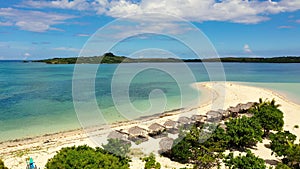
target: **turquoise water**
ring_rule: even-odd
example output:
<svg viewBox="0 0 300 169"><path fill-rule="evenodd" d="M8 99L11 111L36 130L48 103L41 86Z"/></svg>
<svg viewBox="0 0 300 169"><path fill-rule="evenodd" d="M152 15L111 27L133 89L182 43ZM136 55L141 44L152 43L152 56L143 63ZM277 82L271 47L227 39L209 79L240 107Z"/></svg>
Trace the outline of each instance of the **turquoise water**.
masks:
<svg viewBox="0 0 300 169"><path fill-rule="evenodd" d="M29 63L0 61L0 140L6 140L32 136L49 133L78 128L80 127L74 108L72 94L72 81L74 65L49 65L41 63ZM189 86L192 80L181 81L177 82L173 75L175 75L180 79L184 79L191 75L180 70L179 64L170 64L174 71L169 74L161 70L151 69L142 71L135 75L133 79L130 79L130 84L128 92L130 101L137 112L147 112L139 114L141 116L148 115L191 105L202 99L200 94ZM227 81L234 81L251 82L252 85L274 89L284 93L290 98L296 102L300 103L300 80L299 76L300 72L300 64L270 64L248 63L223 63ZM118 65L102 64L96 74L95 87L95 97L100 110L105 119L109 122L127 119L124 115L117 110L112 98L111 82ZM199 63L189 63L188 66L195 77L196 81L210 81L209 76L203 64ZM115 82L119 85L124 85L131 73L129 67L138 67L138 64L129 64L121 72ZM87 75L78 80L84 82L94 78ZM206 63L209 67L217 69L216 63ZM150 95L155 89L159 89L161 93ZM119 102L120 106L126 110L126 103ZM122 90L117 91L117 96L123 94ZM184 97L180 94L184 92Z"/></svg>

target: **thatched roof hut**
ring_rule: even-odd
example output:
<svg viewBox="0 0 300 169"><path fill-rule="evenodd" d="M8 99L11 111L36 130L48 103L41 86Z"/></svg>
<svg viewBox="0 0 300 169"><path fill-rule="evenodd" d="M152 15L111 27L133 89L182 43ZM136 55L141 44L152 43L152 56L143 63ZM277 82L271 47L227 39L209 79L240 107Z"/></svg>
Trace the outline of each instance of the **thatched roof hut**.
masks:
<svg viewBox="0 0 300 169"><path fill-rule="evenodd" d="M232 113L239 113L240 111L240 107L238 106L236 107L229 107L227 110Z"/></svg>
<svg viewBox="0 0 300 169"><path fill-rule="evenodd" d="M207 121L210 122L217 122L217 121L221 120L222 116L222 115L219 111L215 111L211 110L212 111L209 111L206 113L207 117Z"/></svg>
<svg viewBox="0 0 300 169"><path fill-rule="evenodd" d="M159 144L161 151L164 151L162 152L170 150L172 148L174 139L166 137L162 139L159 143Z"/></svg>
<svg viewBox="0 0 300 169"><path fill-rule="evenodd" d="M242 110L247 111L254 106L255 102L249 102L245 104L243 104L243 106L241 108Z"/></svg>
<svg viewBox="0 0 300 169"><path fill-rule="evenodd" d="M201 115L192 115L191 120L194 122L203 122L206 117L207 116Z"/></svg>
<svg viewBox="0 0 300 169"><path fill-rule="evenodd" d="M168 129L175 128L176 128L177 124L177 122L169 119L169 120L166 121L163 125L164 127Z"/></svg>
<svg viewBox="0 0 300 169"><path fill-rule="evenodd" d="M151 124L148 128L150 132L159 132L165 130L165 127L157 123L152 123L154 124Z"/></svg>
<svg viewBox="0 0 300 169"><path fill-rule="evenodd" d="M192 122L190 118L183 116L184 117L179 117L178 121L177 119L178 123L183 124L188 124Z"/></svg>
<svg viewBox="0 0 300 169"><path fill-rule="evenodd" d="M139 136L146 137L147 133L148 132L144 129L140 127L136 126L132 127L128 129L128 134L135 137Z"/></svg>
<svg viewBox="0 0 300 169"><path fill-rule="evenodd" d="M110 139L115 139L126 140L128 137L129 136L124 133L122 133L118 131L114 130L115 131L110 132L108 136L106 137Z"/></svg>

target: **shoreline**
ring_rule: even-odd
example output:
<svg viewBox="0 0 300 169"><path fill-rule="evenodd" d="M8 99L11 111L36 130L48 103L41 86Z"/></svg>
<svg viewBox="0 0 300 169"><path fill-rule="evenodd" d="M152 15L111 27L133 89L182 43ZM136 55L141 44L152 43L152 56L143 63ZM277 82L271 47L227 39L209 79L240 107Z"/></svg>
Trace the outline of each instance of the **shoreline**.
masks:
<svg viewBox="0 0 300 169"><path fill-rule="evenodd" d="M27 138L2 142L0 144L0 158L2 158L7 166L11 168L21 168L25 163L25 158L29 156L34 158L38 166L42 168L49 158L53 157L57 151L63 147L86 144L92 147L99 146L89 139L88 136L105 138L109 131L120 129L127 129L135 125L138 125L144 128L155 122L162 123L168 119L175 120L182 116L190 116L194 114L203 114L212 109L213 102L222 104L223 100L223 110L230 106L234 106L239 103L245 103L249 101L258 101L259 98L266 98L271 99L275 98L276 102L282 105L280 108L284 113L284 120L285 122L284 129L289 131L298 136L297 140L300 140L300 129L294 129L293 126L297 124L300 125L300 120L297 116L297 110L300 110L300 105L297 104L291 101L287 98L276 92L268 89L250 86L239 82L201 82L192 85L202 92L203 89L207 89L206 97L211 98L204 101L206 103L201 103L194 107L184 108L168 111L136 120L132 121L125 121L111 124L113 125L90 128L87 134L87 130L80 129L43 135L31 138ZM277 159L276 157L271 155L268 150L263 146L266 142L257 144L258 149L253 152L264 159ZM226 90L226 94L220 91L225 88ZM158 160L164 160L166 159L160 158Z"/></svg>

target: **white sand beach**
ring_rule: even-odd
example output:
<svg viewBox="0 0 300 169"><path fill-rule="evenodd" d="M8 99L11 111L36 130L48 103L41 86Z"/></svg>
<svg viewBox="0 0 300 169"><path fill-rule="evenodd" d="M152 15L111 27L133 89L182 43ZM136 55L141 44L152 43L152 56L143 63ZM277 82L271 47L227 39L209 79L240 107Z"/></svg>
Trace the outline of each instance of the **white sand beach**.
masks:
<svg viewBox="0 0 300 169"><path fill-rule="evenodd" d="M298 141L300 138L300 130L293 127L300 124L299 114L300 106L294 103L283 96L273 91L267 89L248 86L242 83L228 82L205 82L192 85L200 90L206 90L207 99L204 104L203 101L197 107L185 108L184 109L166 113L162 115L152 116L146 119L135 121L117 123L102 129L92 129L89 134L100 140L105 140L108 133L113 130L127 129L133 126L139 125L138 126L146 129L149 126L154 123L162 124L169 119L176 120L181 116L191 116L195 114L204 114L211 109L220 108L226 109L231 106L235 106L239 103L256 102L261 98L275 99L277 103L281 105L280 109L284 112L284 130L288 130L297 136ZM26 158L31 157L35 160L36 165L42 168L46 165L47 160L55 155L55 153L63 147L86 144L93 147L99 146L89 139L87 134L82 130L76 130L72 131L64 132L48 135L38 137L0 143L0 156L4 161L6 166L10 168L25 168L26 164ZM133 147L136 151L131 163L131 168L135 168L139 169L143 167L143 162L138 158L141 156L141 152L146 154L152 152L157 153L156 146L152 145L153 149L149 149L149 145L156 144L151 142L154 140L149 139L149 141ZM263 143L259 143L256 149L251 150L258 156L268 161L279 160L273 155L271 155L271 150L265 147L264 144L269 143L265 139ZM163 168L176 168L185 167L185 165L173 162L166 158L157 156L157 161L161 163Z"/></svg>

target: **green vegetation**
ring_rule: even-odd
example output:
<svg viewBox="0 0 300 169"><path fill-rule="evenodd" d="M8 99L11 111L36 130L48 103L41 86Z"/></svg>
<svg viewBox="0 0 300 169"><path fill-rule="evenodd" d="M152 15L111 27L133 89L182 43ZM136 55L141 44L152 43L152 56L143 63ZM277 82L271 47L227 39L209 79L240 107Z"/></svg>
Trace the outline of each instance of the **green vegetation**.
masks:
<svg viewBox="0 0 300 169"><path fill-rule="evenodd" d="M234 148L243 149L247 147L255 145L258 141L262 141L262 134L263 136L262 128L260 124L257 120L256 118L243 116L243 117L240 118L230 119L229 122L225 122L227 129L226 133L230 139L228 144L229 148Z"/></svg>
<svg viewBox="0 0 300 169"><path fill-rule="evenodd" d="M271 142L270 144L270 148L276 155L277 156L282 156L286 157L288 153L287 152L291 145L292 144L293 144L296 139L296 136L288 131L283 131L285 132L279 132L275 134L270 134L270 138Z"/></svg>
<svg viewBox="0 0 300 169"><path fill-rule="evenodd" d="M233 57L221 58L203 59L204 60L197 59L193 59L183 60L186 62L222 62L235 62L252 63L300 63L300 57L286 56L288 57L282 57L264 58L251 58Z"/></svg>
<svg viewBox="0 0 300 169"><path fill-rule="evenodd" d="M244 116L236 118L232 118L225 122L225 130L213 124L204 124L201 128L194 126L187 132L181 132L178 139L174 140L174 145L170 151L163 154L180 163L189 163L194 164L194 168L211 168L219 165L220 161L222 158L227 167L235 169L240 168L259 168L266 168L264 160L254 155L251 151L245 148L255 146L257 142L262 141L263 133L271 139L270 148L278 156L283 156L282 163L277 166L277 168L285 168L287 167L299 169L300 167L300 148L299 144L294 144L296 136L286 131L282 133L283 123L283 112L278 109L279 105L275 104L275 100L267 100L263 101L261 99L248 111L254 114L253 117L248 117ZM234 157L232 153L224 157L223 152L229 149L237 149L242 151L246 151L246 155L241 155ZM279 131L275 134L271 133L271 131Z"/></svg>
<svg viewBox="0 0 300 169"><path fill-rule="evenodd" d="M160 169L161 167L161 165L158 161L157 163L154 155L154 154L151 153L150 156L146 157L145 157L141 160L145 161L145 164L144 169Z"/></svg>
<svg viewBox="0 0 300 169"><path fill-rule="evenodd" d="M128 142L118 139L108 139L108 143L106 145L102 145L102 146L106 151L116 155L119 156L123 157L127 157L127 155L130 151L131 144L132 143Z"/></svg>
<svg viewBox="0 0 300 169"><path fill-rule="evenodd" d="M267 100L263 101L260 98L259 103L256 104L251 111L254 115L254 119L255 117L257 119L264 130L264 136L268 136L271 129L272 130L277 131L281 131L283 128L284 123L283 116L283 112L277 108L281 105L277 105L276 106L274 98L272 101Z"/></svg>
<svg viewBox="0 0 300 169"><path fill-rule="evenodd" d="M77 63L79 64L83 63L90 64L109 63L119 63L123 62L126 58L127 57L119 56L115 56L114 54L110 53L106 53L102 56L85 57L81 57L61 58L53 58L53 59L37 60L32 62L43 62L49 64L73 64Z"/></svg>
<svg viewBox="0 0 300 169"><path fill-rule="evenodd" d="M270 137L271 142L270 145L271 150L277 155L275 156L283 157L282 162L292 168L300 169L300 144L295 144L296 136L292 134L288 131L283 131L285 132L279 132L275 134L271 134Z"/></svg>
<svg viewBox="0 0 300 169"><path fill-rule="evenodd" d="M9 168L5 167L4 163L0 158L0 169L7 169Z"/></svg>
<svg viewBox="0 0 300 169"><path fill-rule="evenodd" d="M53 158L49 159L46 165L46 169L62 169L66 168L79 169L85 168L92 169L100 169L98 168L107 169L115 168L122 169L128 169L129 167L129 160L126 158L120 157L110 153L100 148L98 148L94 149L85 145L83 146L62 148Z"/></svg>
<svg viewBox="0 0 300 169"><path fill-rule="evenodd" d="M225 138L223 134L224 130L218 127L216 129L209 139L202 144L201 139L207 137L199 134L203 134L200 129L194 126L190 130L190 131L186 133L185 137L174 140L175 144L167 156L176 161L183 163L190 163L194 164L194 168L210 168L214 166L218 165L218 161L221 157L221 153L216 153L213 151L220 152L224 152L226 144L221 144L224 143L223 137Z"/></svg>
<svg viewBox="0 0 300 169"><path fill-rule="evenodd" d="M244 156L240 155L235 157L234 158L233 153L231 153L227 156L225 157L224 161L225 165L229 167L231 169L264 169L266 168L265 161L262 159L256 156L249 150L246 150L247 154Z"/></svg>
<svg viewBox="0 0 300 169"><path fill-rule="evenodd" d="M299 125L296 125L293 127L298 129L299 127Z"/></svg>
<svg viewBox="0 0 300 169"><path fill-rule="evenodd" d="M182 61L178 59L168 58L145 58L135 59L122 56L117 56L112 53L106 53L102 56L82 57L61 58L52 58L54 59L37 60L32 62L43 62L49 64L83 64L81 63L88 64L98 64L102 63L110 64L127 63L149 62L180 62Z"/></svg>
<svg viewBox="0 0 300 169"><path fill-rule="evenodd" d="M282 163L278 163L275 168L276 169L292 169L287 165Z"/></svg>
<svg viewBox="0 0 300 169"><path fill-rule="evenodd" d="M263 58L238 58L240 57L235 58L231 57L227 58L222 58L202 59L204 60L198 59L183 59L183 60L172 58L137 58L139 59L130 58L123 56L117 56L112 53L106 53L102 56L77 57L63 58L56 58L41 60L36 60L32 62L43 62L49 64L73 64L77 63L96 64L105 63L109 64L126 63L150 62L221 62L219 61L226 62L236 62L257 63L300 63L300 57L285 57ZM27 62L29 61L25 61L23 62Z"/></svg>
<svg viewBox="0 0 300 169"><path fill-rule="evenodd" d="M199 126L193 125L190 129L184 128L180 129L179 137L174 140L173 147L168 151L162 154L177 162L192 164L194 169L202 169L219 167L222 160L229 169L265 169L266 167L264 160L254 155L248 148L256 145L262 138L264 133L270 140L270 148L275 155L282 158L281 162L277 165L275 169L300 169L300 144L295 144L296 136L288 131L282 131L283 125L283 113L278 109L279 105L275 104L275 100L264 100L260 99L248 112L253 113L253 117L248 117L244 116L236 118L231 118L226 121L224 129L218 125L212 123ZM94 149L87 146L71 147L61 149L53 158L49 160L45 167L49 169L64 168L88 168L92 169L101 168L107 168L129 169L129 164L130 142L123 141L118 139L109 139L107 144L101 146L105 149L98 148ZM147 157L141 158L145 163L144 169L161 169L161 164L156 161L154 154L151 154ZM236 149L242 151L246 151L245 155L240 154L236 156L231 153L225 157L223 153L227 150L231 150ZM5 165L0 160L0 167Z"/></svg>

